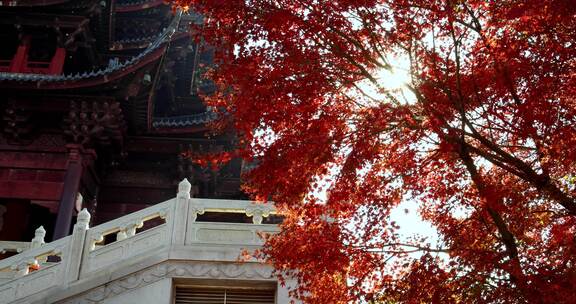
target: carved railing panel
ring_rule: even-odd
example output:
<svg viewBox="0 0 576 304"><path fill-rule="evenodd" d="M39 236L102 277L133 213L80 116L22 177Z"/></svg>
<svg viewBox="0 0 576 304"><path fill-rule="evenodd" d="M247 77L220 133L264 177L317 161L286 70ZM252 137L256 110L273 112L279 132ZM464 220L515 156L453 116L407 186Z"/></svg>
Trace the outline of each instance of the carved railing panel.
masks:
<svg viewBox="0 0 576 304"><path fill-rule="evenodd" d="M204 244L214 244L234 246L236 247L243 246L247 247L252 246L259 246L263 243L259 235L261 233L275 233L279 231L277 225L262 224L262 219L272 214L276 213L271 203L257 203L250 201L204 199L192 198L188 200L188 222L185 245ZM197 217L205 212L228 213L240 213L252 218L252 224L242 223L200 222L196 221Z"/></svg>
<svg viewBox="0 0 576 304"><path fill-rule="evenodd" d="M65 264L60 261L65 259L65 254L68 249L71 236L70 236L51 243L27 250L19 254L0 261L0 303L8 303L14 300L55 286L64 281L65 269Z"/></svg>
<svg viewBox="0 0 576 304"><path fill-rule="evenodd" d="M84 255L81 275L83 276L91 272L103 269L122 260L133 258L133 257L156 253L158 249L170 245L172 234L172 220L174 209L173 200L167 201L97 226L90 229L87 233L84 249ZM139 231L148 221L155 221L160 222L160 224L144 231Z"/></svg>
<svg viewBox="0 0 576 304"><path fill-rule="evenodd" d="M202 222L191 225L187 238L186 244L200 246L201 244L210 245L208 244L221 245L242 248L262 245L263 241L260 237L260 233L276 233L279 231L277 226L264 224L260 225L250 224L228 223L208 223Z"/></svg>

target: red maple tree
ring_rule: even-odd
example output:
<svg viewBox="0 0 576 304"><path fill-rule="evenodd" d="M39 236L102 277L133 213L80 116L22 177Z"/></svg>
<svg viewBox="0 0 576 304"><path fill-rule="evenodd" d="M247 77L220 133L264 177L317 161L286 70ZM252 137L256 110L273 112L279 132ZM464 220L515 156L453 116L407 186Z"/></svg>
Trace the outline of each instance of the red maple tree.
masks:
<svg viewBox="0 0 576 304"><path fill-rule="evenodd" d="M309 303L344 303L360 301L382 303L576 303L576 129L576 6L572 0L465 1L445 0L416 1L412 0L281 0L221 1L179 0L178 5L188 5L206 17L200 33L216 50L216 66L210 74L221 90L206 100L212 107L225 111L238 132L241 156L257 160L258 166L247 174L247 190L260 198L270 198L287 214L280 234L269 238L261 254L274 264L279 273L296 276L299 284L295 294ZM438 247L419 237L401 237L389 213L406 199L417 203L420 216L436 228L441 242ZM391 89L377 76L383 71L393 71L398 57L406 60L410 78L403 90Z"/></svg>

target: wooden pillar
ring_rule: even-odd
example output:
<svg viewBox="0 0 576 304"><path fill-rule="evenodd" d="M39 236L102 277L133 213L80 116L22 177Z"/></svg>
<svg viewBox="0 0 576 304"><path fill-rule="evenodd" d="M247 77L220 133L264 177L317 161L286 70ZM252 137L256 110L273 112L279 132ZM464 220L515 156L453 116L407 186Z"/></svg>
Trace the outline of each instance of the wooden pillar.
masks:
<svg viewBox="0 0 576 304"><path fill-rule="evenodd" d="M28 40L24 40L22 44L17 48L17 51L11 62L10 67L9 69L11 73L16 73L23 72L27 66L29 46Z"/></svg>
<svg viewBox="0 0 576 304"><path fill-rule="evenodd" d="M69 153L67 168L64 179L64 183L61 200L59 204L54 233L53 240L59 239L69 235L75 204L80 184L80 181L83 173L82 150L81 146L77 145L68 145Z"/></svg>

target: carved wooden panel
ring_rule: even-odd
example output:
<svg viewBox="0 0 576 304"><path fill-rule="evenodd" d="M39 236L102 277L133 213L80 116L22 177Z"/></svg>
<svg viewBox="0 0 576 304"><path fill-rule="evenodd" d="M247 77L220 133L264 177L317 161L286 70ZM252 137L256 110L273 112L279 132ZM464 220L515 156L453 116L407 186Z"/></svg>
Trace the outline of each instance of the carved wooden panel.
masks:
<svg viewBox="0 0 576 304"><path fill-rule="evenodd" d="M106 100L102 101L70 101L70 110L68 114L65 118L65 133L71 142L84 145L100 144L107 145L114 143L118 144L122 144L126 128L121 108L119 102L111 100Z"/></svg>

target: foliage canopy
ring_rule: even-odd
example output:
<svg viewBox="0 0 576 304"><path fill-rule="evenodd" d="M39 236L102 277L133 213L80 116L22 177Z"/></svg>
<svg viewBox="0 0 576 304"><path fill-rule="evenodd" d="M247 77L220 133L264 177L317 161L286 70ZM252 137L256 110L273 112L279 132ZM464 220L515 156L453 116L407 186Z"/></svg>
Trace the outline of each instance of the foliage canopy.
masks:
<svg viewBox="0 0 576 304"><path fill-rule="evenodd" d="M343 303L359 301L461 303L576 303L576 194L573 180L576 173L576 5L570 0L466 1L444 0L336 0L332 1L298 0L205 1L181 0L176 3L192 7L207 18L200 34L216 49L217 67L210 73L221 92L206 99L212 107L225 110L239 134L239 151L245 158L258 160L259 166L248 173L246 189L258 197L273 199L288 215L279 235L269 238L263 253L278 270L296 274L300 284L296 294L310 303ZM438 247L419 237L405 238L398 234L398 224L390 220L390 212L404 200L417 201L420 215L437 229L442 243ZM410 78L402 90L390 88L376 76L383 70L393 71L398 60L406 60Z"/></svg>

